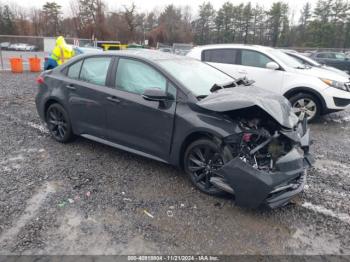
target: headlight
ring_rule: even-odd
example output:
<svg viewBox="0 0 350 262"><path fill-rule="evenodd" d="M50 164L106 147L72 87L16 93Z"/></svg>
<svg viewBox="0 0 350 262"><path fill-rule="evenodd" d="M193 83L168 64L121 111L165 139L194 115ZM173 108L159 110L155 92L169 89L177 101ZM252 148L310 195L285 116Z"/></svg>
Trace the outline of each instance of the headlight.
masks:
<svg viewBox="0 0 350 262"><path fill-rule="evenodd" d="M350 87L349 87L343 82L341 82L333 80L328 79L320 78L320 80L329 86L342 90L346 91L350 91Z"/></svg>

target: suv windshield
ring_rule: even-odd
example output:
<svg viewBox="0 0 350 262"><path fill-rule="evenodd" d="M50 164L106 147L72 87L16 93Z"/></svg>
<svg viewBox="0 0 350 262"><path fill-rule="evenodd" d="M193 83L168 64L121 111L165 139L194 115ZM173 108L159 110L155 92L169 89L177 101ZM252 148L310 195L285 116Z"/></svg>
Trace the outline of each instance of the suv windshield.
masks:
<svg viewBox="0 0 350 262"><path fill-rule="evenodd" d="M273 55L287 66L289 67L298 68L304 68L305 66L297 60L289 56L283 52L279 50L270 48L272 49L269 49L269 53L270 53Z"/></svg>
<svg viewBox="0 0 350 262"><path fill-rule="evenodd" d="M307 61L314 66L319 67L322 65L315 60L303 55L299 54L300 57L306 61Z"/></svg>
<svg viewBox="0 0 350 262"><path fill-rule="evenodd" d="M226 84L235 80L235 79L218 70L207 64L196 60L188 59L175 59L173 60L165 60L159 61L159 64L167 71L171 74L189 90L196 96L206 96L210 94L210 89L216 84Z"/></svg>

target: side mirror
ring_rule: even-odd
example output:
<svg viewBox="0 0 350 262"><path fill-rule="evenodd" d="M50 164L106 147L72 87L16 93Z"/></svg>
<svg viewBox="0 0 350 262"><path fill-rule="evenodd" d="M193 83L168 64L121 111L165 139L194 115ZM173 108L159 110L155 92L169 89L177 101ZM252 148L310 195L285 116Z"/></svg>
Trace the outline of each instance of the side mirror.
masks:
<svg viewBox="0 0 350 262"><path fill-rule="evenodd" d="M266 68L269 69L273 70L277 70L281 67L275 62L270 62L266 64Z"/></svg>
<svg viewBox="0 0 350 262"><path fill-rule="evenodd" d="M150 88L152 89L146 89L142 95L142 96L145 100L152 101L159 101L159 102L168 100L173 99L170 95L166 93L166 91L154 88Z"/></svg>

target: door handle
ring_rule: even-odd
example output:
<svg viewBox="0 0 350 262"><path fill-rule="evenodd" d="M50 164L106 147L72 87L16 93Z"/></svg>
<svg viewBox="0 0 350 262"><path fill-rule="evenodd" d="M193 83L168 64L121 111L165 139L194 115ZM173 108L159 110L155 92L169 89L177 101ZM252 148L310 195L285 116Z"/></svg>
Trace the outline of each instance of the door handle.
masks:
<svg viewBox="0 0 350 262"><path fill-rule="evenodd" d="M108 98L107 96L107 100L108 100L115 103L119 103L122 101L117 98L113 96L109 96Z"/></svg>
<svg viewBox="0 0 350 262"><path fill-rule="evenodd" d="M239 70L238 73L243 74L247 74L247 71L241 70Z"/></svg>
<svg viewBox="0 0 350 262"><path fill-rule="evenodd" d="M76 90L76 87L72 84L67 84L66 87L67 89L72 90Z"/></svg>

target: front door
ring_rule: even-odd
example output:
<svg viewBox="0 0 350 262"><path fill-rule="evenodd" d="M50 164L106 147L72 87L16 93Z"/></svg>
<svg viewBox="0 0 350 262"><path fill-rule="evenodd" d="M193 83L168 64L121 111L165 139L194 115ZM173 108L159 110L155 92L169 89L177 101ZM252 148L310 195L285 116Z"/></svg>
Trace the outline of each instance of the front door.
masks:
<svg viewBox="0 0 350 262"><path fill-rule="evenodd" d="M176 99L176 88L158 71L150 65L138 60L123 58L119 58L117 69L115 76L115 89L111 90L107 99L109 100L107 108L107 127L108 137L111 141L128 147L157 157L166 160L169 155L172 137L176 104L175 100L165 102L147 101L141 96L145 90L151 88L156 88L170 92Z"/></svg>
<svg viewBox="0 0 350 262"><path fill-rule="evenodd" d="M253 50L241 49L238 62L237 71L240 77L245 77L249 79L255 81L254 85L261 88L280 94L283 86L284 70L274 70L266 68L266 64L270 62L276 62L264 54Z"/></svg>

